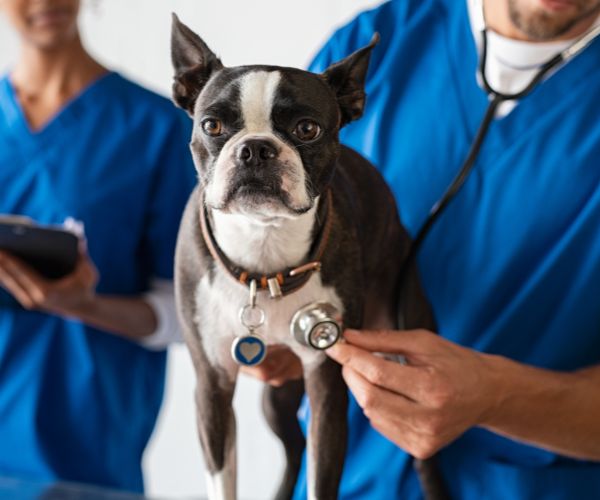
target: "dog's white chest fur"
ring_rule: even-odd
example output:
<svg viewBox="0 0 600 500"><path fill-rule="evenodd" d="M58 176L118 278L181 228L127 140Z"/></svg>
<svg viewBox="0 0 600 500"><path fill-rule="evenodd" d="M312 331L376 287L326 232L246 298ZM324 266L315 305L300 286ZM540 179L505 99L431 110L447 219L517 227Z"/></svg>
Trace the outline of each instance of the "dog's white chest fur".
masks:
<svg viewBox="0 0 600 500"><path fill-rule="evenodd" d="M239 319L239 310L249 302L249 288L239 283L220 269L214 281L210 283L207 275L200 282L196 290L197 314L196 322L202 334L202 343L209 360L213 365L225 367L229 370L235 370L230 352L232 344L236 337L249 334ZM270 299L268 292L259 291L256 304L265 311L265 324L255 331L269 344L287 344L300 358L304 366L309 368L323 359L324 353L301 345L290 334L290 323L295 312L306 304L318 301L330 303L343 312L342 301L332 287L323 286L319 273L315 273L303 287L291 294L279 299Z"/></svg>
<svg viewBox="0 0 600 500"><path fill-rule="evenodd" d="M317 203L313 209L299 217L283 221L277 226L253 222L241 215L213 214L214 231L215 237L225 254L238 265L269 274L300 263L306 256L311 245L311 228L314 223ZM231 346L236 337L249 334L239 318L240 310L250 302L249 288L237 281L218 263L212 283L207 273L201 280L196 289L197 314L196 319L204 349L211 363L215 366L225 367L233 376L237 372L231 356ZM270 345L277 344L288 345L301 359L305 367L309 367L323 359L323 353L299 344L290 334L290 325L293 315L302 307L313 302L329 302L343 314L343 303L333 288L322 284L320 274L316 271L304 286L290 294L278 299L271 299L267 291L258 291L256 304L265 312L265 323L255 331Z"/></svg>

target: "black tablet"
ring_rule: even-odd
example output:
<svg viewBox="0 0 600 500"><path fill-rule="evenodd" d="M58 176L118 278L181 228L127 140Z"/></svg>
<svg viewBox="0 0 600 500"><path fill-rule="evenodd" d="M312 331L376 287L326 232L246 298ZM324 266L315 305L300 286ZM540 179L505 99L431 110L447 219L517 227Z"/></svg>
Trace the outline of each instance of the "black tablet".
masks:
<svg viewBox="0 0 600 500"><path fill-rule="evenodd" d="M20 218L10 218L0 217L0 249L18 257L24 261L45 277L49 279L58 279L72 272L76 265L78 257L78 238L71 232L58 228L37 225L31 222L25 221Z"/></svg>

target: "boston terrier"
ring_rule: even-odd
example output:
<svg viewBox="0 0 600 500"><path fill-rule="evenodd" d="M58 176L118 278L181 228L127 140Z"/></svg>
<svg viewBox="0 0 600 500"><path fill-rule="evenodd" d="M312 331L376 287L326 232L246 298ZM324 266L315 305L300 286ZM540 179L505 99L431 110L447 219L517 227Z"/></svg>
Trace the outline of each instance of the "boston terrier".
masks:
<svg viewBox="0 0 600 500"><path fill-rule="evenodd" d="M173 15L172 54L174 69L173 100L193 118L194 128L190 146L200 183L190 198L182 220L177 245L175 277L178 312L197 375L197 425L206 462L210 500L236 499L236 432L232 401L239 366L260 363L270 345L286 344L302 362L305 382L289 382L279 388L267 386L263 401L268 422L285 446L287 461L285 474L276 498L291 498L305 443L295 416L304 388L310 401L311 417L307 440L308 460L307 489L310 499L336 499L346 450L347 391L339 367L322 352L338 338L340 328L397 328L399 311L405 328L435 328L432 312L420 288L415 268L402 269L411 241L400 223L393 196L378 171L357 153L339 144L339 129L362 115L366 100L364 84L371 52L378 39L319 74L286 67L264 66L225 67L203 41Z"/></svg>

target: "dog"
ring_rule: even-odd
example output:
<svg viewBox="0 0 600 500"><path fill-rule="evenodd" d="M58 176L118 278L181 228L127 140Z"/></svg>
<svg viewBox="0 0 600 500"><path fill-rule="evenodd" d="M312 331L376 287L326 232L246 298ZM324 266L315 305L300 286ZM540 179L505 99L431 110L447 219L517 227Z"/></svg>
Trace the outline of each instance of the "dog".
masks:
<svg viewBox="0 0 600 500"><path fill-rule="evenodd" d="M305 382L290 382L279 388L266 386L263 402L267 419L286 449L287 466L276 499L291 498L305 443L295 416L304 389L309 399L312 415L307 439L309 499L336 499L346 450L347 391L338 365L325 355L321 345L303 341L290 333L290 325L297 311L309 304L327 304L335 312L328 326L338 322L349 328L397 328L400 310L404 328L435 328L432 311L422 291L415 268L402 269L410 247L410 238L400 223L393 195L376 169L357 153L339 144L339 129L362 115L365 104L364 84L371 52L379 39L375 34L372 42L319 74L292 68L268 66L225 67L203 40L173 15L172 56L174 69L173 100L193 118L194 128L190 146L200 181L184 211L178 238L175 263L176 304L197 377L197 425L206 463L210 500L236 499L235 421L232 400L240 359L252 364L262 358L267 345L284 344L301 359Z"/></svg>

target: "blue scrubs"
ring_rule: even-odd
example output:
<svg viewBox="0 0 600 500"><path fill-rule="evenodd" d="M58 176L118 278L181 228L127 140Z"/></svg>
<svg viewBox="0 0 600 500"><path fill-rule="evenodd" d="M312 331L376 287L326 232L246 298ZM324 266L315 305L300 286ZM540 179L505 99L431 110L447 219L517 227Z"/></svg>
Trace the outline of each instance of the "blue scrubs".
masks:
<svg viewBox="0 0 600 500"><path fill-rule="evenodd" d="M462 345L552 370L573 370L600 362L600 54L600 39L539 86L507 116L494 121L469 179L425 240L418 259L423 283L436 315L441 335ZM462 164L487 105L487 97L476 82L477 55L465 0L394 0L360 16L338 31L317 56L311 70L320 71L368 42L375 30L381 34L382 42L374 51L367 83L367 105L364 117L342 130L341 141L359 151L377 165L394 191L403 223L414 236ZM439 453L440 466L453 498L464 500L499 499L564 500L600 498L600 463L576 460L519 443L475 427ZM349 410L350 430L347 458L340 493L342 499L414 499L422 497L408 456L372 429L354 402ZM303 472L295 498L306 496Z"/></svg>
<svg viewBox="0 0 600 500"><path fill-rule="evenodd" d="M61 224L68 216L84 222L90 255L99 271L98 293L135 297L148 289L151 278L172 279L173 253L180 216L194 183L195 173L187 146L192 122L167 100L145 90L112 72L90 85L40 131L30 131L8 78L0 79L0 213L23 214L45 224ZM24 310L4 291L0 297L0 474L45 481L60 480L78 481L142 492L141 458L155 423L163 395L166 356L164 351L152 352L132 342L64 318Z"/></svg>

